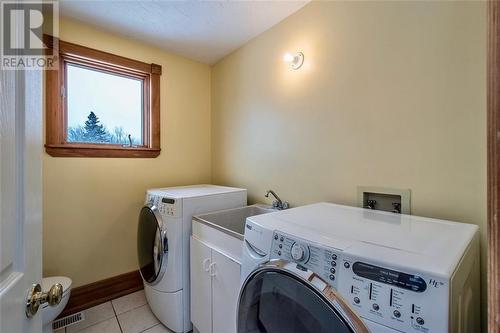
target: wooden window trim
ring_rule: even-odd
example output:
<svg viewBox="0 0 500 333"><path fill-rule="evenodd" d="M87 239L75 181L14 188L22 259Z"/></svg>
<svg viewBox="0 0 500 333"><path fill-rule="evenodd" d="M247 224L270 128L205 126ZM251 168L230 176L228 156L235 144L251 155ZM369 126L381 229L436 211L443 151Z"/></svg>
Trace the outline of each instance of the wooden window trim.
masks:
<svg viewBox="0 0 500 333"><path fill-rule="evenodd" d="M45 42L48 47L54 49L58 55L58 70L46 70L46 138L45 149L50 156L57 157L114 157L137 158L156 158L160 153L160 77L162 73L161 65L146 63L105 52L60 40L54 37L45 35ZM144 81L143 90L144 101L143 124L143 145L136 147L125 147L115 144L102 144L72 143L66 141L67 121L67 114L65 97L61 93L61 87L65 86L64 80L67 63L75 64L109 73L138 78Z"/></svg>

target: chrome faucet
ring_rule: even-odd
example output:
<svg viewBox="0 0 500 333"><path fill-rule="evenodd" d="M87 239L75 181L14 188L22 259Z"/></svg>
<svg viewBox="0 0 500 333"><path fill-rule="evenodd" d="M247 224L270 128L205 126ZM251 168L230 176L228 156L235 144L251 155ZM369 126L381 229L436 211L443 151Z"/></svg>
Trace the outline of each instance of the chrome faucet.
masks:
<svg viewBox="0 0 500 333"><path fill-rule="evenodd" d="M279 210L281 210L289 208L289 203L285 201L283 202L276 193L272 190L268 190L266 194L265 195L266 198L268 198L270 194L275 198L275 199L272 204L273 208L275 208Z"/></svg>

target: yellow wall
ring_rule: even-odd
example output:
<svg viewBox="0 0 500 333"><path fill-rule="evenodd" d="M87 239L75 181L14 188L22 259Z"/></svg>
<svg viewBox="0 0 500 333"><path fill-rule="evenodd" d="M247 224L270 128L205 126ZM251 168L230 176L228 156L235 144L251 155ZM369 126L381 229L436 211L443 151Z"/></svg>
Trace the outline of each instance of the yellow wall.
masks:
<svg viewBox="0 0 500 333"><path fill-rule="evenodd" d="M411 189L412 214L478 224L481 229L483 286L485 286L486 202L486 3L480 2L322 2L312 3L250 42L215 65L212 70L212 180L216 183L231 184L248 188L251 201L263 201L265 190L271 188L295 206L324 200L356 206L357 185L369 185ZM306 64L298 71L290 70L281 58L286 51L304 51Z"/></svg>
<svg viewBox="0 0 500 333"><path fill-rule="evenodd" d="M146 62L161 64L163 71L161 78L161 156L151 159L54 158L46 154L43 158L44 204L44 235L43 239L44 275L65 275L72 278L75 287L137 269L136 242L137 216L144 199L145 190L154 187L211 182L210 155L210 66L173 55L152 47L94 30L74 21L63 20L59 23L61 39Z"/></svg>

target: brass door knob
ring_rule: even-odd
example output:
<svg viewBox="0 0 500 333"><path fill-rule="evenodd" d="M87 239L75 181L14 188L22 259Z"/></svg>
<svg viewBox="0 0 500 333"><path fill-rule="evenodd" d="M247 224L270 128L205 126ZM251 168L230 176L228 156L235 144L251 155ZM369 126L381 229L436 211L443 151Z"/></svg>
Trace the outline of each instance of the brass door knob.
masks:
<svg viewBox="0 0 500 333"><path fill-rule="evenodd" d="M62 299L63 292L63 288L61 284L55 283L50 289L47 293L42 292L40 284L34 284L31 289L30 289L26 298L26 316L29 318L33 317L37 312L41 304L47 303L51 306L58 305Z"/></svg>
<svg viewBox="0 0 500 333"><path fill-rule="evenodd" d="M49 305L52 306L58 305L61 302L63 293L63 288L61 284L57 283L52 286L47 294L46 300Z"/></svg>

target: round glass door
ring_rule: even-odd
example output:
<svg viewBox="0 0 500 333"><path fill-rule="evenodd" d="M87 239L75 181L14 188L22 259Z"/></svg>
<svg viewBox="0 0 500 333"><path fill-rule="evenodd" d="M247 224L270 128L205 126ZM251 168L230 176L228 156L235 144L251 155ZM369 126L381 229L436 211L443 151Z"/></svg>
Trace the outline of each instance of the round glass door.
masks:
<svg viewBox="0 0 500 333"><path fill-rule="evenodd" d="M168 243L165 231L162 231L161 226L161 218L155 206L151 205L146 205L141 210L139 216L138 231L137 240L138 258L140 268L140 272L144 280L145 281L150 284L155 284L160 280L165 270L168 256Z"/></svg>
<svg viewBox="0 0 500 333"><path fill-rule="evenodd" d="M284 332L291 333L340 333L369 332L356 328L348 314L338 309L324 294L301 277L286 270L277 268L260 270L246 281L240 295L237 318L238 333L280 333Z"/></svg>

